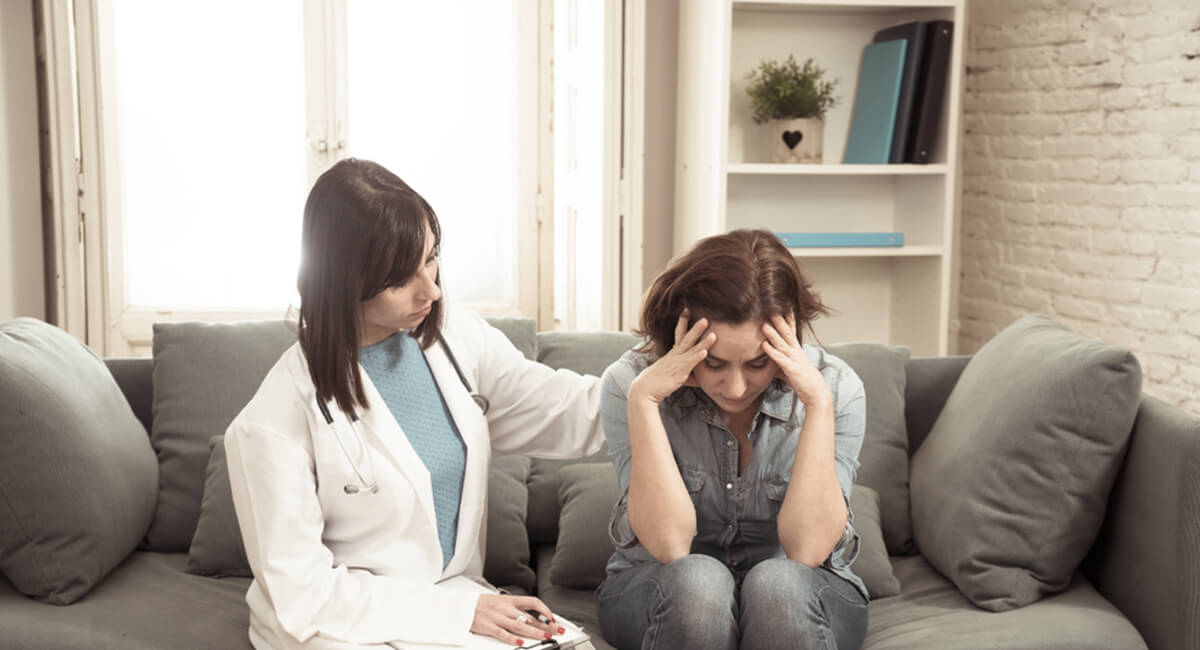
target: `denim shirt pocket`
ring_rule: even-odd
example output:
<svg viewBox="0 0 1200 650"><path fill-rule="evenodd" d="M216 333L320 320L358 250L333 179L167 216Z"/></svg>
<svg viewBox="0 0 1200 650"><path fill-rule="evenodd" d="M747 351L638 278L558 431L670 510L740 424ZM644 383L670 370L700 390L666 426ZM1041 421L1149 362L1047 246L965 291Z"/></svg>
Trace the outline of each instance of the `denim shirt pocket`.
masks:
<svg viewBox="0 0 1200 650"><path fill-rule="evenodd" d="M781 479L772 479L764 483L764 490L770 510L769 515L771 520L777 520L788 486L788 482Z"/></svg>
<svg viewBox="0 0 1200 650"><path fill-rule="evenodd" d="M702 489L705 482L705 475L703 471L686 467L682 473L683 481L691 499L693 506L697 506L699 502Z"/></svg>

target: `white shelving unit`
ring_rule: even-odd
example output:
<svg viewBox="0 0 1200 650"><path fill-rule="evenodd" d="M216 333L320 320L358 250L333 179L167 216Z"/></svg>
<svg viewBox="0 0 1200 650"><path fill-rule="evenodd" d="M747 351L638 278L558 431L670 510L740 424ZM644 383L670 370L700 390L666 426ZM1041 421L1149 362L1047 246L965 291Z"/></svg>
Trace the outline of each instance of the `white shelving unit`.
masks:
<svg viewBox="0 0 1200 650"><path fill-rule="evenodd" d="M816 322L817 338L826 343L863 339L911 347L915 356L952 354L956 316L960 127L966 0L806 0L704 0L680 3L675 226L674 254L681 254L702 237L744 227L796 232L904 232L905 246L892 248L791 248L834 315ZM863 49L879 30L908 20L953 20L955 27L940 136L930 165L842 165ZM782 59L792 54L801 62L810 57L837 81L838 105L825 116L822 164L771 164L767 126L754 125L745 91L745 76L765 58Z"/></svg>

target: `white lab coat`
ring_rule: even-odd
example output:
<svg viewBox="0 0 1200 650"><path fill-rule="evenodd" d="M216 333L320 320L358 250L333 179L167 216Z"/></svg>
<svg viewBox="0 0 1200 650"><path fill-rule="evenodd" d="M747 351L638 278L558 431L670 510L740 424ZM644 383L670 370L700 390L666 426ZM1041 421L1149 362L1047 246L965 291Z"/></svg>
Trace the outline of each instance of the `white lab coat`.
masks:
<svg viewBox="0 0 1200 650"><path fill-rule="evenodd" d="M361 432L371 455L368 459L346 416L331 402L327 405L335 422L328 424L317 407L315 390L298 344L285 352L266 377L255 396L231 424L225 438L233 500L254 579L246 596L251 612L250 639L257 648L342 648L390 642L463 644L467 640L479 592L462 587L483 582L487 480L492 450L553 458L577 457L599 451L603 438L598 416L599 379L527 361L503 334L472 313L449 308L443 334L471 385L491 402L486 418L469 396L440 344L425 350L427 361L466 446L466 465L454 556L443 571L429 474L365 372L361 371L370 408L360 411ZM378 483L378 494L346 494L345 485L363 486L346 455L354 456L366 481Z"/></svg>

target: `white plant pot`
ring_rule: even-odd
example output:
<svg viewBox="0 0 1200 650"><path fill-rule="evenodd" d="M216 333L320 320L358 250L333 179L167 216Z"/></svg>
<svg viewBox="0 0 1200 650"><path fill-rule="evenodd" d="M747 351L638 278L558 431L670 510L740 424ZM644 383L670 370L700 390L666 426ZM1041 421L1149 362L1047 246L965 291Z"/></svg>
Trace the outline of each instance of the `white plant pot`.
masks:
<svg viewBox="0 0 1200 650"><path fill-rule="evenodd" d="M772 163L822 163L823 123L822 118L800 118L787 120L771 120L768 125L772 142Z"/></svg>

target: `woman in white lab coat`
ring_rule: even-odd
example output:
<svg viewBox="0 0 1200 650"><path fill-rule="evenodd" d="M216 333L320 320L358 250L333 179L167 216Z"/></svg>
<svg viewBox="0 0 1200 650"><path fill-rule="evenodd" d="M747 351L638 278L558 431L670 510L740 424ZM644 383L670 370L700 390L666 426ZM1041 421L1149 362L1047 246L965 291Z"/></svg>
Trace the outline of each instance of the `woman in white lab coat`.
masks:
<svg viewBox="0 0 1200 650"><path fill-rule="evenodd" d="M303 222L298 343L282 355L255 395L229 427L225 441L236 512L254 579L246 596L251 612L249 636L256 648L345 648L380 645L466 644L473 633L520 646L519 636L541 639L561 632L549 609L536 598L499 594L482 579L487 478L492 451L556 458L577 457L596 452L604 439L598 421L598 379L528 361L500 332L472 313L444 307L438 274L439 226L434 211L416 192L382 166L363 160L342 160L318 178L307 200ZM553 622L542 623L528 611L535 610Z"/></svg>

